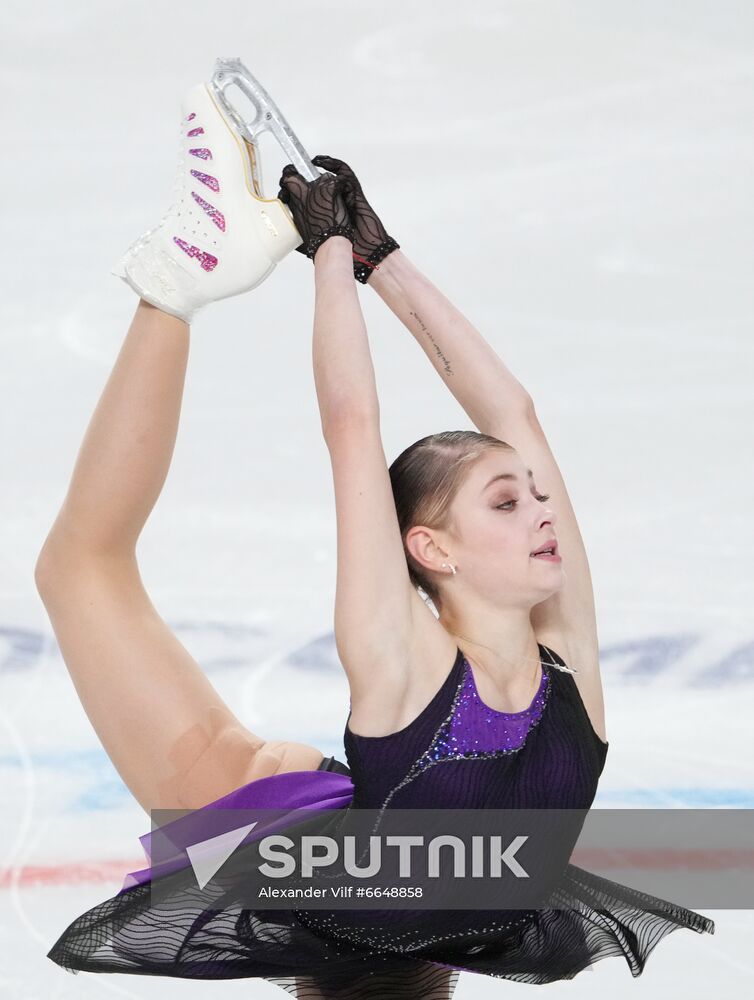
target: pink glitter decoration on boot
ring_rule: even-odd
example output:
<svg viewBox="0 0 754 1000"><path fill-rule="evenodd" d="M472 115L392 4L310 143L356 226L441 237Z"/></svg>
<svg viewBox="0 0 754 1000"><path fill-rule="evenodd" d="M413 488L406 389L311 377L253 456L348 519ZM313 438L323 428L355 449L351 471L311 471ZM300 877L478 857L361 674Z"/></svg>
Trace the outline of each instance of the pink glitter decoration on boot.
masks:
<svg viewBox="0 0 754 1000"><path fill-rule="evenodd" d="M219 193L219 183L215 177L214 177L193 169L189 173L214 191Z"/></svg>
<svg viewBox="0 0 754 1000"><path fill-rule="evenodd" d="M193 120L196 116L196 114L194 113L190 113L187 118L186 120L189 121Z"/></svg>
<svg viewBox="0 0 754 1000"><path fill-rule="evenodd" d="M204 160L212 159L212 155L211 151L207 148L193 148L189 150L189 153Z"/></svg>
<svg viewBox="0 0 754 1000"><path fill-rule="evenodd" d="M201 134L204 134L204 129L200 126L189 131L187 134L188 137L194 137Z"/></svg>
<svg viewBox="0 0 754 1000"><path fill-rule="evenodd" d="M210 217L220 230L224 232L226 227L225 218L222 212L215 208L196 193L192 191L192 196L196 201Z"/></svg>
<svg viewBox="0 0 754 1000"><path fill-rule="evenodd" d="M218 263L218 259L210 253L201 250L197 247L189 244L185 241L178 237L174 236L173 240L181 249L191 257L198 259L203 270L210 272L215 268Z"/></svg>

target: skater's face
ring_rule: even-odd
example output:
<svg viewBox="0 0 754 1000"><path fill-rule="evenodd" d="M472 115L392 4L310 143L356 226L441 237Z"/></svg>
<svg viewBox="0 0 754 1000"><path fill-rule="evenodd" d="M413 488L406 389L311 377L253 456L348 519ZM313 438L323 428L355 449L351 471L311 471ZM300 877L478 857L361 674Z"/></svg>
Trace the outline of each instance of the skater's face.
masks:
<svg viewBox="0 0 754 1000"><path fill-rule="evenodd" d="M432 555L432 568L446 575L440 579L444 594L454 589L462 579L462 591L472 592L491 603L531 608L562 588L564 580L562 561L535 557L530 554L557 535L556 516L537 487L536 479L516 452L495 448L487 451L469 468L450 508L450 528L445 531L432 531L434 546L425 550L424 556ZM456 566L458 576L452 577L448 568L442 569L443 562Z"/></svg>

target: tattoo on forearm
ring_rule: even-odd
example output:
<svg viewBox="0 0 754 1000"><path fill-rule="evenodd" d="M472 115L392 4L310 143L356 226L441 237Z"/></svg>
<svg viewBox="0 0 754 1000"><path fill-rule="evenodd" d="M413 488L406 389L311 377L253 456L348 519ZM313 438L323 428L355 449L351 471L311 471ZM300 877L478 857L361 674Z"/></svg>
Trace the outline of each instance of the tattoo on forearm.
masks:
<svg viewBox="0 0 754 1000"><path fill-rule="evenodd" d="M415 318L419 324L423 332L433 344L435 352L442 360L444 369L447 374L452 375L454 374L451 368L450 363L435 340L430 332L427 328L422 320L416 312L411 311L409 315Z"/></svg>

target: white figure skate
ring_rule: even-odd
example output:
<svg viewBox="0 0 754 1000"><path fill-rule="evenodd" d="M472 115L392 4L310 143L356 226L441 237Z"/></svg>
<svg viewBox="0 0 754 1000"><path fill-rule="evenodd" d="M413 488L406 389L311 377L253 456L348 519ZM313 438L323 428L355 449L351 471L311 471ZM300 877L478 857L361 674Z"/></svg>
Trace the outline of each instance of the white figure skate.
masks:
<svg viewBox="0 0 754 1000"><path fill-rule="evenodd" d="M188 323L206 303L252 290L270 274L278 262L303 242L287 206L277 198L262 197L261 161L256 137L268 129L307 180L320 175L270 97L238 59L217 59L211 83L195 85L185 93L182 103L180 155L171 207L158 224L135 241L111 273L123 279L141 298ZM248 124L228 100L225 90L231 84L237 85L253 102L257 116ZM242 140L252 143L251 151Z"/></svg>

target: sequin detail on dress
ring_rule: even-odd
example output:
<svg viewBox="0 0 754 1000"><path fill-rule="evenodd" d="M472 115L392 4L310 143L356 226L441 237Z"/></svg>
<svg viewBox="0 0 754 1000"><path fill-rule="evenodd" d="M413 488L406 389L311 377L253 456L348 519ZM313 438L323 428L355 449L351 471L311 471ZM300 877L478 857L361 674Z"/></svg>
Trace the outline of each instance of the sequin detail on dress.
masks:
<svg viewBox="0 0 754 1000"><path fill-rule="evenodd" d="M189 150L190 154L195 156L204 160L212 159L212 154L209 148L193 148Z"/></svg>
<svg viewBox="0 0 754 1000"><path fill-rule="evenodd" d="M193 120L196 116L196 114L192 112L192 113L189 114L186 120L189 121Z"/></svg>
<svg viewBox="0 0 754 1000"><path fill-rule="evenodd" d="M399 783L394 786L381 805L375 829L379 826L381 815L395 796L430 768L456 760L479 759L492 759L519 753L527 743L532 730L537 727L543 717L552 683L549 672L549 665L540 660L543 674L538 692L529 708L521 716L531 715L524 721L522 734L519 727L520 742L514 745L511 737L508 746L495 746L496 740L501 734L498 727L487 739L479 735L487 724L491 713L508 722L518 714L496 713L483 704L477 695L475 700L466 695L466 700L463 705L463 721L458 720L457 716L463 695L469 691L468 682L471 671L467 660L463 656L461 662L465 670L462 680L457 683L448 714L437 729L428 747L414 763Z"/></svg>
<svg viewBox="0 0 754 1000"><path fill-rule="evenodd" d="M201 134L204 134L204 129L201 127L196 127L187 133L188 137L194 137Z"/></svg>
<svg viewBox="0 0 754 1000"><path fill-rule="evenodd" d="M199 260L203 270L210 272L214 270L218 263L218 258L210 253L201 250L197 247L189 244L179 237L173 237L174 242L191 257Z"/></svg>
<svg viewBox="0 0 754 1000"><path fill-rule="evenodd" d="M193 169L189 173L215 192L219 192L220 189L218 180L214 177Z"/></svg>
<svg viewBox="0 0 754 1000"><path fill-rule="evenodd" d="M214 207L195 192L192 191L191 194L194 199L209 216L219 229L224 232L226 227L225 217L222 212Z"/></svg>
<svg viewBox="0 0 754 1000"><path fill-rule="evenodd" d="M433 753L435 759L446 756L473 756L477 752L491 752L503 750L515 750L521 747L532 725L539 720L545 705L549 678L544 665L538 690L528 708L518 713L507 713L495 710L486 705L479 696L470 664L464 657L464 680L455 710L446 731L435 746Z"/></svg>
<svg viewBox="0 0 754 1000"><path fill-rule="evenodd" d="M501 713L489 708L479 698L469 663L464 656L464 676L456 691L450 713L436 734L430 746L414 766L422 771L433 765L447 760L489 757L516 752L522 748L531 730L539 723L546 705L550 684L548 666L542 661L542 679L537 693L530 707L522 713Z"/></svg>

